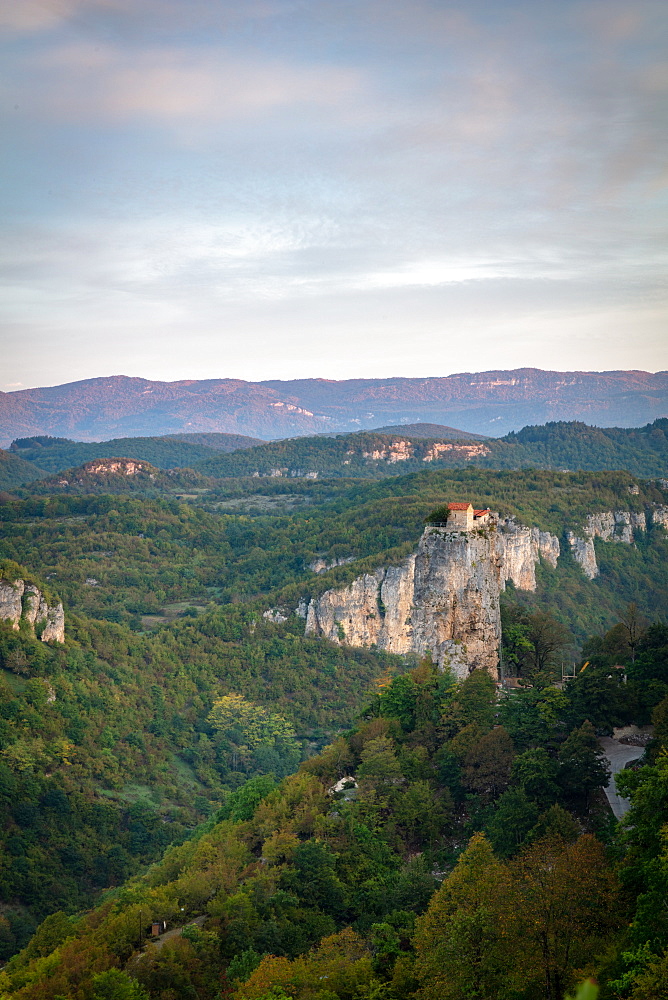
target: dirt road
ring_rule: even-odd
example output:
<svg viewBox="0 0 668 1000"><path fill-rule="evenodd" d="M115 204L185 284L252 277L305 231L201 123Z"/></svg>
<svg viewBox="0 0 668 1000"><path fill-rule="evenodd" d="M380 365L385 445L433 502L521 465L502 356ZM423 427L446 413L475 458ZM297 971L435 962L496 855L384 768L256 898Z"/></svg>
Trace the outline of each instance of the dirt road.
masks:
<svg viewBox="0 0 668 1000"><path fill-rule="evenodd" d="M626 764L641 757L644 752L644 747L633 746L624 744L610 737L600 737L599 742L610 765L611 773L611 778L605 792L615 817L620 820L630 808L630 801L617 793L615 782L615 775L625 768Z"/></svg>

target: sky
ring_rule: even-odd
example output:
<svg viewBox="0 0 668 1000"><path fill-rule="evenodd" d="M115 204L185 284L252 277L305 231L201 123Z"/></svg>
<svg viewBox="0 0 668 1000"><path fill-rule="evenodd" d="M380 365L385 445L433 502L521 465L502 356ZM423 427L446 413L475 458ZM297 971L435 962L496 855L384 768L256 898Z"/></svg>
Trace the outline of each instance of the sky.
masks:
<svg viewBox="0 0 668 1000"><path fill-rule="evenodd" d="M435 376L456 372L531 367L561 370L666 369L668 10L661 0L238 0L0 0L1 215L2 222L0 389L6 391L119 373L159 379Z"/></svg>

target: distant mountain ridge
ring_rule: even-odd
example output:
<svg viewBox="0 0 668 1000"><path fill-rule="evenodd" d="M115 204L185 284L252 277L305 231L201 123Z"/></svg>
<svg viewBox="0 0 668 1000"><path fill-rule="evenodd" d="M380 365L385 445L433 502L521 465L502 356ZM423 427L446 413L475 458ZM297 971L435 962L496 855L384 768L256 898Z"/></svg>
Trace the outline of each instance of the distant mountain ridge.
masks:
<svg viewBox="0 0 668 1000"><path fill-rule="evenodd" d="M578 420L603 426L638 426L668 414L668 372L617 371L603 372L554 372L528 368L421 378L355 379L336 381L321 379L251 382L235 379L186 380L165 382L122 376L96 378L55 386L0 393L0 446L7 446L13 438L47 434L91 441L108 438L220 432L272 439L334 431L342 432L419 422L463 426L469 433L499 436L524 426L558 420Z"/></svg>

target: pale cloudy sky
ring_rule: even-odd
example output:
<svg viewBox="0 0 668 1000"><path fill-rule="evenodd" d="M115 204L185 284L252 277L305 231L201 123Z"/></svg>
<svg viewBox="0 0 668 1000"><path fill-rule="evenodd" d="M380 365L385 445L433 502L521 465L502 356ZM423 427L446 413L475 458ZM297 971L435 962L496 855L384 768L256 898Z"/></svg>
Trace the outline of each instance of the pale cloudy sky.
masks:
<svg viewBox="0 0 668 1000"><path fill-rule="evenodd" d="M3 324L1 389L57 383L99 375L124 374L163 379L421 376L524 366L560 369L668 368L666 346L668 13L663 0L219 0L0 0L3 260L0 306Z"/></svg>

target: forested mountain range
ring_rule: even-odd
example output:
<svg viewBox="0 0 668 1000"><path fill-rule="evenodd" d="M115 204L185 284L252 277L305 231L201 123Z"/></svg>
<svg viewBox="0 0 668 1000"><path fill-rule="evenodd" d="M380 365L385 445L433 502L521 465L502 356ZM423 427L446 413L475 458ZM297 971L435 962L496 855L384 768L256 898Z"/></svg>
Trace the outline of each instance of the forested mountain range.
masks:
<svg viewBox="0 0 668 1000"><path fill-rule="evenodd" d="M169 383L122 376L90 379L59 386L0 393L0 445L6 447L13 438L47 434L93 440L107 437L161 435L178 433L225 432L270 439L332 431L344 431L420 421L462 427L473 433L501 435L524 426L552 420L580 420L599 425L636 426L667 414L668 374L633 371L591 372L547 372L535 368L451 375L446 377L339 380L313 379L251 383L233 379L187 380Z"/></svg>
<svg viewBox="0 0 668 1000"><path fill-rule="evenodd" d="M296 478L380 478L430 467L459 467L470 465L483 468L512 469L517 468L624 469L641 476L665 476L668 469L668 419L662 418L641 428L598 428L575 422L531 426L497 439L474 437L447 427L439 437L436 424L388 433L388 429L335 436L323 435L262 443L232 435L194 435L197 441L185 441L182 436L119 439L100 443L89 443L46 437L15 440L0 469L0 488L11 488L44 476L44 469L65 474L35 488L42 492L62 489L123 491L125 484L108 478L94 485L87 470L71 471L83 461L90 470L92 460L123 457L143 460L166 471L189 466L201 475L215 479L251 476L266 476ZM167 491L187 486L154 474L151 491L156 492L159 479ZM194 476L190 486L212 486ZM26 458L38 466L33 475ZM133 483L134 490L141 488L141 479Z"/></svg>

